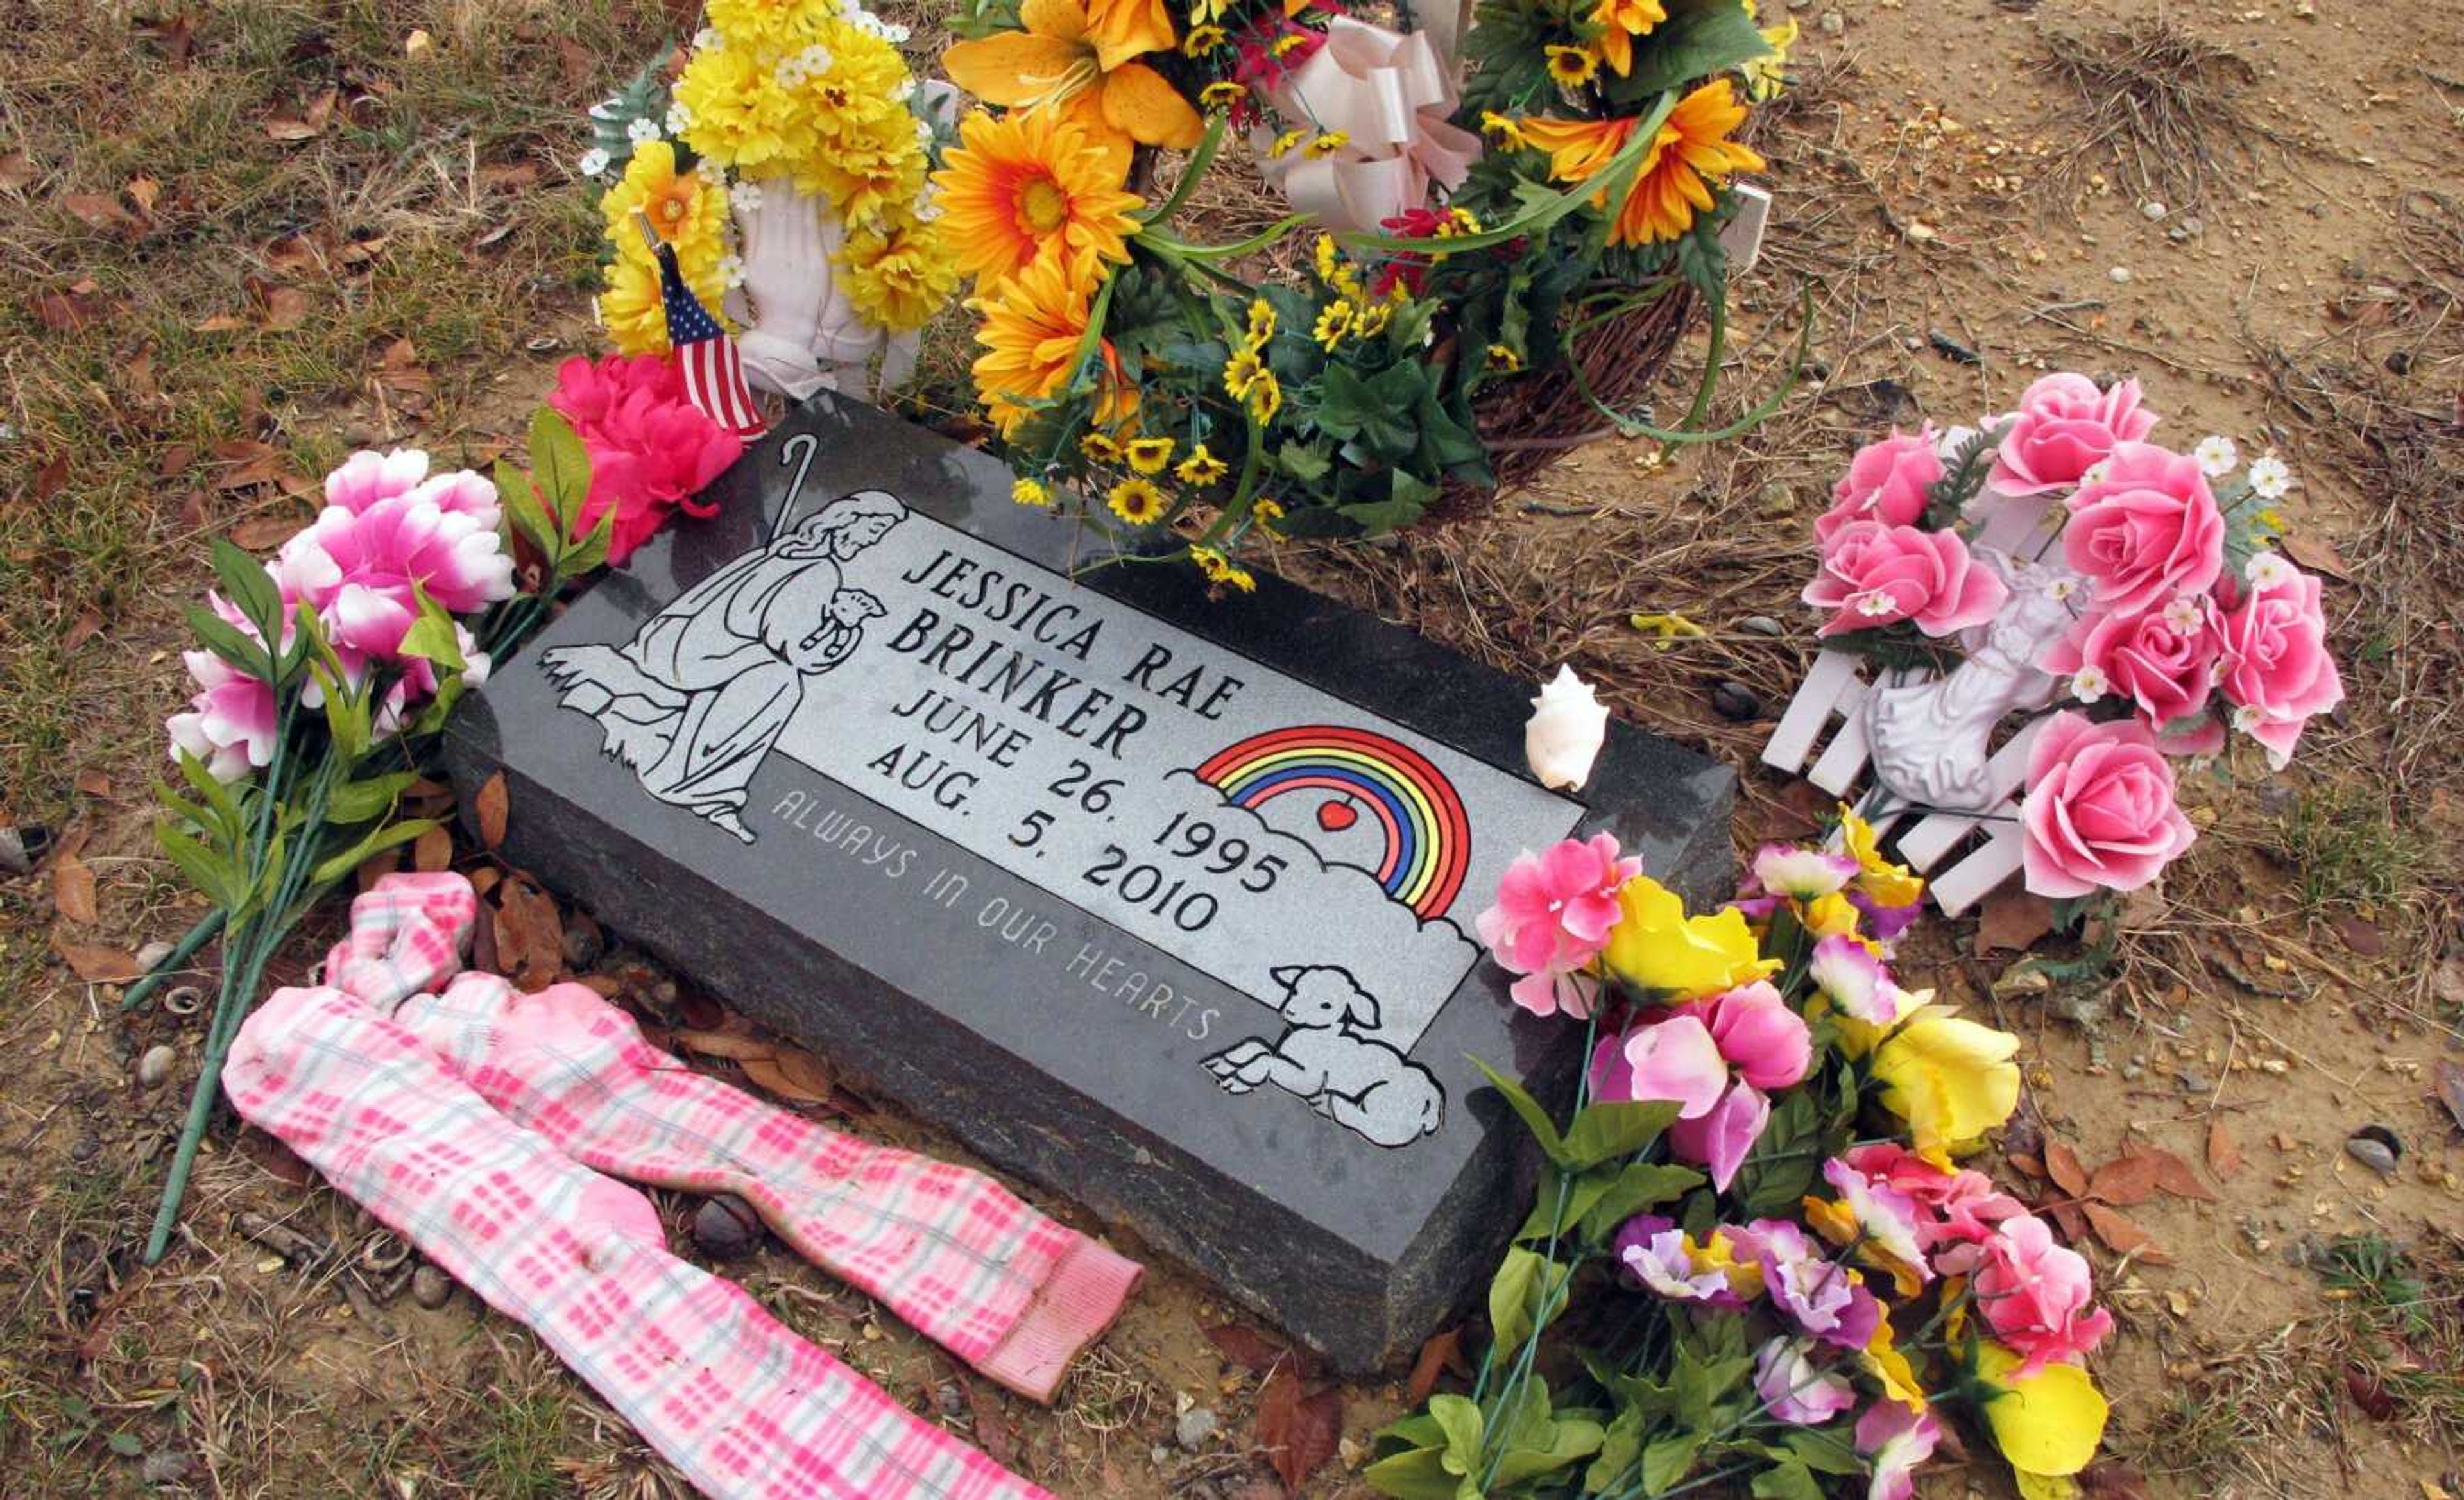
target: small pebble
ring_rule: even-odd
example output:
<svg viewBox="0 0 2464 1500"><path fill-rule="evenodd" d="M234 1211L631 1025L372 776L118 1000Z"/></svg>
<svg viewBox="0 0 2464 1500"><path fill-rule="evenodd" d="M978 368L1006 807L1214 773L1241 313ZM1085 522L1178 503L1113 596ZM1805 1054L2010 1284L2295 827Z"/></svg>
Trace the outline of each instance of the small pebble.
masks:
<svg viewBox="0 0 2464 1500"><path fill-rule="evenodd" d="M2344 1149L2350 1157L2383 1175L2393 1175L2402 1153L2401 1142L2392 1131L2383 1126L2371 1125L2364 1127L2347 1139Z"/></svg>
<svg viewBox="0 0 2464 1500"><path fill-rule="evenodd" d="M1758 511L1765 517L1776 517L1791 514L1796 509L1797 500L1793 489L1784 482L1774 480L1766 483L1758 490L1756 500Z"/></svg>
<svg viewBox="0 0 2464 1500"><path fill-rule="evenodd" d="M2149 221L2160 221L2166 217L2167 210L2166 206L2160 202L2150 200L2140 205L2142 213Z"/></svg>
<svg viewBox="0 0 2464 1500"><path fill-rule="evenodd" d="M562 945L563 956L569 968L577 972L585 972L596 966L605 950L604 936L598 924L587 916L578 914L564 928Z"/></svg>
<svg viewBox="0 0 2464 1500"><path fill-rule="evenodd" d="M21 875L29 873L51 845L52 836L48 828L38 825L0 826L0 873Z"/></svg>
<svg viewBox="0 0 2464 1500"><path fill-rule="evenodd" d="M1155 1445L1151 1448L1150 1459L1154 1466L1160 1468L1171 1461L1171 1450L1160 1445Z"/></svg>
<svg viewBox="0 0 2464 1500"><path fill-rule="evenodd" d="M1844 30L1844 18L1837 11L1826 11L1819 17L1818 24L1820 30L1829 34L1840 34Z"/></svg>
<svg viewBox="0 0 2464 1500"><path fill-rule="evenodd" d="M1176 1423L1175 1439L1184 1450L1195 1452L1217 1431L1220 1420L1215 1410L1209 1407L1198 1406L1180 1414Z"/></svg>
<svg viewBox="0 0 2464 1500"><path fill-rule="evenodd" d="M2126 284L2133 280L2133 275L2127 267L2117 266L2112 268L2108 273L2109 279L2118 284Z"/></svg>
<svg viewBox="0 0 2464 1500"><path fill-rule="evenodd" d="M2209 1093L2213 1090L2212 1081L2193 1070L2185 1070L2177 1074L2176 1082L2184 1093L2193 1095Z"/></svg>
<svg viewBox="0 0 2464 1500"><path fill-rule="evenodd" d="M441 1268L431 1264L421 1264L413 1272L409 1289L413 1301L423 1309L433 1311L443 1308L451 1300L455 1286L451 1277Z"/></svg>
<svg viewBox="0 0 2464 1500"><path fill-rule="evenodd" d="M1733 721L1749 721L1760 716L1762 709L1761 701L1754 693L1741 684L1730 680L1724 680L1716 685L1711 697L1712 707L1723 717Z"/></svg>
<svg viewBox="0 0 2464 1500"><path fill-rule="evenodd" d="M1737 621L1737 628L1744 632L1770 637L1781 637L1785 632L1783 626L1772 617L1758 614L1745 617Z"/></svg>
<svg viewBox="0 0 2464 1500"><path fill-rule="evenodd" d="M173 951L173 944L159 939L147 943L138 949L135 955L135 962L140 972L150 972L167 960Z"/></svg>
<svg viewBox="0 0 2464 1500"><path fill-rule="evenodd" d="M2204 232L2204 223L2197 215L2185 215L2179 222L2179 227L2192 235L2198 235Z"/></svg>
<svg viewBox="0 0 2464 1500"><path fill-rule="evenodd" d="M137 1067L137 1079L142 1088L151 1089L160 1086L168 1078L176 1060L175 1049L167 1045L158 1045L148 1048L142 1056Z"/></svg>
<svg viewBox="0 0 2464 1500"><path fill-rule="evenodd" d="M936 1401L940 1410L945 1416L956 1417L964 1415L967 1403L965 1395L956 1381L947 1381L937 1386Z"/></svg>
<svg viewBox="0 0 2464 1500"><path fill-rule="evenodd" d="M721 1194L705 1201L696 1211L692 1225L696 1246L712 1259L734 1259L749 1253L759 1245L761 1229L759 1217L744 1201L731 1194Z"/></svg>

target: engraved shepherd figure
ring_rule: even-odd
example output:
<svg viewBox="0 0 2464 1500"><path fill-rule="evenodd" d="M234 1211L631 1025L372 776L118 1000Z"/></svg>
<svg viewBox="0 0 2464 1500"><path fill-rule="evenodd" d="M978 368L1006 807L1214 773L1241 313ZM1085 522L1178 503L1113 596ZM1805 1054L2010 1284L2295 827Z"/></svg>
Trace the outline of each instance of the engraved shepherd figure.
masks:
<svg viewBox="0 0 2464 1500"><path fill-rule="evenodd" d="M803 679L834 670L856 650L866 621L887 612L877 597L845 582L843 567L907 517L904 505L890 494L869 490L837 500L718 570L644 624L627 646L575 646L543 653L542 670L563 690L562 706L596 717L605 737L604 752L631 767L651 796L694 813L750 844L755 838L739 818L755 774L803 701Z"/></svg>
<svg viewBox="0 0 2464 1500"><path fill-rule="evenodd" d="M1204 1062L1227 1093L1247 1093L1263 1083L1271 1083L1307 1102L1313 1110L1383 1147L1402 1147L1438 1129L1443 1116L1443 1094L1434 1076L1391 1045L1369 1036L1379 1026L1379 1004L1342 967L1291 965L1272 969L1269 976L1286 989L1281 1011L1290 1024L1273 1046L1249 1038Z"/></svg>

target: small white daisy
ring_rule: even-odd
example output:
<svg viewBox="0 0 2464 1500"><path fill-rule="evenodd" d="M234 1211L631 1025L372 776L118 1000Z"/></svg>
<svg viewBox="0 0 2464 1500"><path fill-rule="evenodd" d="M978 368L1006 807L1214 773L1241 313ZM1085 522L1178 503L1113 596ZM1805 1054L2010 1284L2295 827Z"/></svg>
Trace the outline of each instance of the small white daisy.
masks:
<svg viewBox="0 0 2464 1500"><path fill-rule="evenodd" d="M762 203L762 190L758 184L751 182L739 182L729 189L729 200L737 213L742 214L751 213L759 210Z"/></svg>
<svg viewBox="0 0 2464 1500"><path fill-rule="evenodd" d="M672 101L666 114L666 130L670 135L682 136L690 127L693 119L689 107L681 101Z"/></svg>
<svg viewBox="0 0 2464 1500"><path fill-rule="evenodd" d="M636 147L661 139L661 131L658 123L647 118L637 118L627 125L627 137Z"/></svg>
<svg viewBox="0 0 2464 1500"><path fill-rule="evenodd" d="M825 46L816 43L805 48L797 55L802 66L809 76L819 76L829 72L834 66L834 56Z"/></svg>
<svg viewBox="0 0 2464 1500"><path fill-rule="evenodd" d="M2066 602L2076 594L2079 583L2075 577L2061 576L2050 580L2043 586L2043 596L2055 602Z"/></svg>
<svg viewBox="0 0 2464 1500"><path fill-rule="evenodd" d="M732 253L721 256L716 268L723 285L730 290L742 284L745 278L745 268L741 257Z"/></svg>
<svg viewBox="0 0 2464 1500"><path fill-rule="evenodd" d="M1879 618L1896 613L1898 608L1894 595L1888 588L1877 588L1859 595L1854 602L1858 612L1868 617Z"/></svg>
<svg viewBox="0 0 2464 1500"><path fill-rule="evenodd" d="M808 76L800 58L791 56L780 61L774 68L774 78L781 88L791 91L800 88L806 81Z"/></svg>
<svg viewBox="0 0 2464 1500"><path fill-rule="evenodd" d="M2211 435L2202 439L2194 448L2193 454L2203 474L2212 479L2231 474L2238 465L2239 457L2236 447L2230 438L2220 435Z"/></svg>
<svg viewBox="0 0 2464 1500"><path fill-rule="evenodd" d="M2247 474L2254 493L2270 501L2282 497L2293 486L2294 481L2288 466L2272 452L2252 462Z"/></svg>
<svg viewBox="0 0 2464 1500"><path fill-rule="evenodd" d="M2083 666L2073 675L2072 688L2075 696L2081 702L2093 703L2104 696L2110 690L2109 680L2101 669L2091 663Z"/></svg>
<svg viewBox="0 0 2464 1500"><path fill-rule="evenodd" d="M704 158L694 167L695 175L706 185L716 190L724 191L727 186L725 168L714 159Z"/></svg>
<svg viewBox="0 0 2464 1500"><path fill-rule="evenodd" d="M2167 606L2163 613L2165 623L2178 632L2187 633L2196 630L2202 622L2202 611L2199 597L2186 593L2178 596Z"/></svg>
<svg viewBox="0 0 2464 1500"><path fill-rule="evenodd" d="M2293 577L2295 569L2279 554L2272 550L2261 550L2254 553L2246 566L2246 576L2256 589L2268 589Z"/></svg>
<svg viewBox="0 0 2464 1500"><path fill-rule="evenodd" d="M904 45L911 39L912 32L908 26L902 23L894 23L885 27L882 32L886 39L896 45Z"/></svg>
<svg viewBox="0 0 2464 1500"><path fill-rule="evenodd" d="M606 172L610 165L612 159L609 152L605 149L595 147L584 152L580 158L577 164L579 171L586 177L598 177Z"/></svg>

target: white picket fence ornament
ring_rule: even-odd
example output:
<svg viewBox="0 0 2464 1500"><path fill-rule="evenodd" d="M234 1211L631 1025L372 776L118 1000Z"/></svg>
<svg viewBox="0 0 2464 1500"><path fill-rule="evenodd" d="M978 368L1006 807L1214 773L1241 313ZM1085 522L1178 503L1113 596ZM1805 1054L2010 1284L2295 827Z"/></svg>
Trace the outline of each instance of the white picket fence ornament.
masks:
<svg viewBox="0 0 2464 1500"><path fill-rule="evenodd" d="M2058 690L2058 680L2035 665L2076 618L2066 599L2081 585L2078 576L2058 560L2044 562L2058 525L2051 496L2010 496L1988 486L1971 503L1969 515L1981 520L1970 552L2009 585L2010 597L1993 619L1959 636L1967 657L1950 673L1893 669L1868 683L1859 657L1837 650L1821 651L1763 749L1762 761L1857 805L1881 834L1915 817L1898 842L1900 856L1915 871L1928 873L1928 892L1945 915L1959 915L2021 870L2020 801L2030 749L2041 721L2034 718L1994 748L1992 735L2012 715L2043 709ZM1954 429L1940 438L1946 455L1974 434ZM1962 857L1932 874L1955 851Z"/></svg>

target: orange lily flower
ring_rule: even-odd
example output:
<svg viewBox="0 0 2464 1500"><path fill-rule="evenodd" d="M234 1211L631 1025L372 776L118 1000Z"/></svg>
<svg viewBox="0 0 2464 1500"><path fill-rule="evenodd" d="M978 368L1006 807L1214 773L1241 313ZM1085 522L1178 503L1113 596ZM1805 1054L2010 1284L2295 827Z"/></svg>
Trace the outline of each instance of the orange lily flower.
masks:
<svg viewBox="0 0 2464 1500"><path fill-rule="evenodd" d="M1730 81L1724 77L1697 88L1669 112L1649 149L1632 190L1617 210L1610 243L1639 246L1681 236L1691 228L1696 213L1715 206L1709 185L1741 170L1759 170L1767 164L1754 150L1727 138L1745 120L1749 109L1735 99ZM1515 122L1524 143L1551 153L1553 179L1577 184L1598 174L1629 142L1639 121L1629 119L1602 121L1525 120Z"/></svg>
<svg viewBox="0 0 2464 1500"><path fill-rule="evenodd" d="M1179 149L1194 147L1205 133L1201 118L1160 74L1133 57L1155 47L1149 40L1159 35L1161 47L1174 45L1170 25L1137 32L1126 48L1108 40L1083 0L1024 0L1019 11L1024 30L953 44L943 55L944 68L952 81L985 102L1009 108L1050 109L1085 127L1089 137L1117 156L1125 174L1133 143Z"/></svg>

